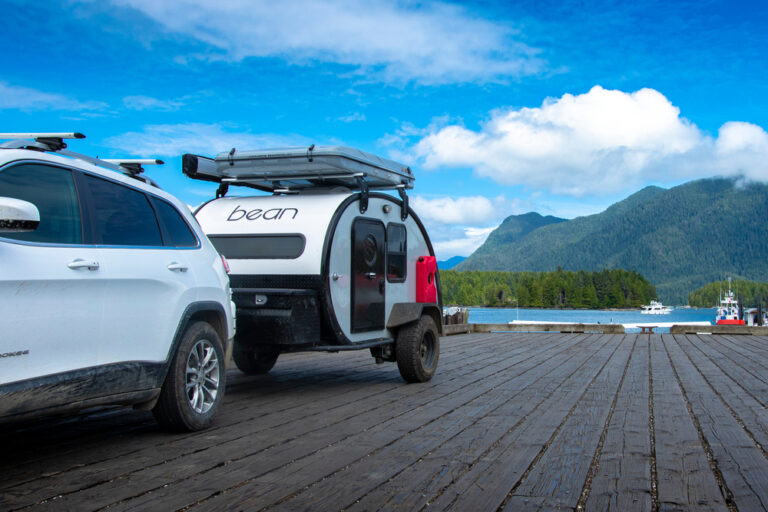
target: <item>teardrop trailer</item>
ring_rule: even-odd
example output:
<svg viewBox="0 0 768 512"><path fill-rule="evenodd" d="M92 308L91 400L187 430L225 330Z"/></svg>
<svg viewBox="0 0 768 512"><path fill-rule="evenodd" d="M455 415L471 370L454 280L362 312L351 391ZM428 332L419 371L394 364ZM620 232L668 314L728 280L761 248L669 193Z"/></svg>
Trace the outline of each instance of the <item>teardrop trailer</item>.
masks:
<svg viewBox="0 0 768 512"><path fill-rule="evenodd" d="M281 352L369 350L377 363L396 362L402 377L409 382L426 382L435 374L439 356L439 337L442 333L442 294L433 248L423 224L410 207L406 190L413 188L415 177L407 166L346 146L314 146L309 147L240 152L233 150L210 158L189 154L183 155L183 172L190 178L220 183L216 197L200 206L194 214L207 236L230 263L230 282L237 309L237 327L232 358L239 369L249 374L264 374L272 368ZM240 186L266 192L272 195L227 196L230 186ZM399 197L382 192L397 191Z"/></svg>

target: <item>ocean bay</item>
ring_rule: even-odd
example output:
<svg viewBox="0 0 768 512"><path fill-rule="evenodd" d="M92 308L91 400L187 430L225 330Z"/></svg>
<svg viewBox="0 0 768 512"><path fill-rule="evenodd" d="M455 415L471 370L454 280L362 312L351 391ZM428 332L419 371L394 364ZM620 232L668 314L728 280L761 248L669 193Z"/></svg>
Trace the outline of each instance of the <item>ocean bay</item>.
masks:
<svg viewBox="0 0 768 512"><path fill-rule="evenodd" d="M627 332L639 332L640 328L630 327L639 324L648 324L660 326L656 332L669 332L669 325L693 322L712 322L716 314L716 308L683 308L675 309L668 314L658 315L642 314L640 309L618 310L561 309L519 308L491 308L469 307L469 323L492 324L503 324L511 322L529 323L568 323L621 324L627 326Z"/></svg>

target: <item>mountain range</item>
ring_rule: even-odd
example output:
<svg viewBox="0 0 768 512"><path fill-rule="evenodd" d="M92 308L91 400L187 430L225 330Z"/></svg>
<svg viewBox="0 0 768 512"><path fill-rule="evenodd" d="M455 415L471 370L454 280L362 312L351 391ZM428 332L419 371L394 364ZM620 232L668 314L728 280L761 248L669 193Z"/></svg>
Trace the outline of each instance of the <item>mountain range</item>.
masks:
<svg viewBox="0 0 768 512"><path fill-rule="evenodd" d="M471 256L456 266L455 270L548 271L558 269L592 271L613 268L637 271L654 284L662 302L673 304L686 304L689 292L709 282L729 278L768 281L768 184L746 183L731 179L717 178L693 181L670 189L649 186L597 214L569 220L532 213L509 216Z"/></svg>

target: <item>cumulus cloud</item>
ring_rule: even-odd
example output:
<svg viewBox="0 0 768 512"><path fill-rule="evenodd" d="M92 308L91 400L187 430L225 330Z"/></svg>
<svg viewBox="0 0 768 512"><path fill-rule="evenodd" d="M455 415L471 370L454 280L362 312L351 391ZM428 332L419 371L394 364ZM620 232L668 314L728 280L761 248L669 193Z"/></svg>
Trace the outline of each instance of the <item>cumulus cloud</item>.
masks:
<svg viewBox="0 0 768 512"><path fill-rule="evenodd" d="M768 135L761 127L748 123L731 122L722 126L716 138L709 136L679 114L680 110L658 91L645 89L630 93L595 86L588 93L547 100L538 108L502 109L493 112L479 130L469 129L459 123L435 123L419 135L419 140L399 150L428 169L451 167L470 167L479 175L505 185L523 185L556 193L575 196L616 193L631 190L651 180L662 183L718 175L738 175L757 180L767 180ZM403 136L399 134L389 142L402 143ZM411 127L403 133L417 133Z"/></svg>
<svg viewBox="0 0 768 512"><path fill-rule="evenodd" d="M85 111L93 111L105 109L108 107L106 103L94 101L82 102L64 95L55 93L50 93L26 87L13 85L0 81L0 109L16 109L24 111L33 110L42 110Z"/></svg>
<svg viewBox="0 0 768 512"><path fill-rule="evenodd" d="M429 198L413 194L410 198L411 205L427 227L434 248L439 259L446 259L455 255L467 256L476 250L503 219L511 214L534 210L534 206L524 203L518 199L508 199L502 195L492 198L481 196L447 197L437 197Z"/></svg>
<svg viewBox="0 0 768 512"><path fill-rule="evenodd" d="M254 134L229 130L218 124L183 123L179 124L148 125L140 132L128 132L105 140L106 145L125 151L133 155L145 157L158 157L162 156L175 157L184 153L194 153L212 157L219 153L235 147L242 150L307 144L308 140L299 136L283 136L268 134Z"/></svg>
<svg viewBox="0 0 768 512"><path fill-rule="evenodd" d="M437 256L441 261L456 256L469 256L482 245L490 234L497 226L485 228L464 228L463 232L452 238L437 240L432 241Z"/></svg>
<svg viewBox="0 0 768 512"><path fill-rule="evenodd" d="M426 221L443 223L464 225L489 222L497 219L500 215L492 200L484 196L462 197L442 197L430 199L419 196L413 196L410 200L412 206L422 219Z"/></svg>
<svg viewBox="0 0 768 512"><path fill-rule="evenodd" d="M182 35L209 45L214 50L208 57L239 61L249 57L276 57L297 65L332 63L349 66L367 79L391 82L415 81L430 84L498 81L539 72L545 64L538 56L539 51L524 44L516 30L506 23L476 17L461 6L438 2L414 4L381 0L329 0L322 2L307 0L268 1L264 0L229 0L213 3L201 0L112 0L113 4L138 10L169 32Z"/></svg>

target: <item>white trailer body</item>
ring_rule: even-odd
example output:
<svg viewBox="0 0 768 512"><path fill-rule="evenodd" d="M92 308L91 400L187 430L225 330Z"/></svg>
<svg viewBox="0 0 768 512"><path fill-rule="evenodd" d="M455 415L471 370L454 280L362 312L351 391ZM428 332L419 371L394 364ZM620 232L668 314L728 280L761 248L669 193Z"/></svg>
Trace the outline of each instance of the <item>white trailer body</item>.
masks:
<svg viewBox="0 0 768 512"><path fill-rule="evenodd" d="M234 355L239 368L252 373L268 372L280 352L300 350L338 350L370 349L377 361L397 361L404 378L412 382L430 379L437 364L442 305L439 278L435 267L424 282L424 261L434 263L434 252L425 228L408 204L404 189L412 187L413 177L409 168L348 148L333 147L331 152L318 147L309 157L306 148L242 153L234 160L232 151L214 159L184 155L184 172L194 178L221 182L220 195L226 194L229 183L273 191L274 195L219 197L199 207L194 214L213 244L229 261L231 286L237 309L237 332ZM399 188L400 197L370 191L368 184L380 189ZM430 300L418 295L417 287L434 287ZM372 176L366 175L366 162L374 162ZM285 151L294 151L288 159Z"/></svg>

